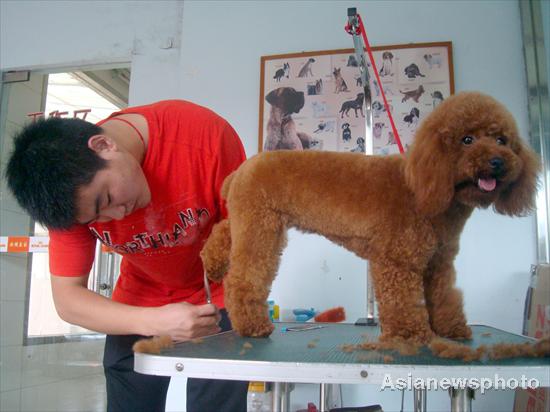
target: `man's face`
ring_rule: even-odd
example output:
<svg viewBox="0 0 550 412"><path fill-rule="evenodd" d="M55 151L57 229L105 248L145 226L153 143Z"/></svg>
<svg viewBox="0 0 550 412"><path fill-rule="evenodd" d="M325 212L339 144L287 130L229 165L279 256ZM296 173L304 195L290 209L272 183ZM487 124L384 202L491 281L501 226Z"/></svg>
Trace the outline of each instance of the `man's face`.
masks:
<svg viewBox="0 0 550 412"><path fill-rule="evenodd" d="M76 217L78 223L107 222L113 220L119 220L139 209L144 207L150 202L151 196L148 184L140 165L136 158L129 153L115 149L116 150L102 150L97 154L107 161L107 166L97 172L92 181L78 190L76 203L77 211Z"/></svg>

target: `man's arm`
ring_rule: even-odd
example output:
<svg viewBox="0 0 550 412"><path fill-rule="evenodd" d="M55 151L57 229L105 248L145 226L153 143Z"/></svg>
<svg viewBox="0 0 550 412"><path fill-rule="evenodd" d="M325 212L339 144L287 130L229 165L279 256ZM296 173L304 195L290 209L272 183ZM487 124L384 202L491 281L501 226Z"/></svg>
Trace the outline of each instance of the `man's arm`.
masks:
<svg viewBox="0 0 550 412"><path fill-rule="evenodd" d="M147 336L160 335L169 335L174 340L187 340L216 333L221 331L217 324L221 318L217 308L213 305L192 305L184 302L157 307L140 307L128 305L113 301L87 289L88 276L68 277L51 275L52 292L56 309L60 317L67 322L81 326L88 329L107 334L135 334Z"/></svg>

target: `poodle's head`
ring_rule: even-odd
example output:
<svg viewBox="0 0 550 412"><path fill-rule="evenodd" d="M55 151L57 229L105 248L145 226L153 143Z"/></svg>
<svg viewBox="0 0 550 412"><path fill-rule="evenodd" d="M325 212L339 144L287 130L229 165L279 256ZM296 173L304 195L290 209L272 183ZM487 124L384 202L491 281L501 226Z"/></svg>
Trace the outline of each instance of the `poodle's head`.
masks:
<svg viewBox="0 0 550 412"><path fill-rule="evenodd" d="M416 134L414 142L406 158L405 169L407 184L414 193L417 209L423 214L434 215L444 212L454 201L468 206L486 208L492 204L497 212L513 216L525 215L533 209L540 163L536 155L519 136L514 119L504 106L489 96L474 92L464 92L448 98L443 102L423 121Z"/></svg>

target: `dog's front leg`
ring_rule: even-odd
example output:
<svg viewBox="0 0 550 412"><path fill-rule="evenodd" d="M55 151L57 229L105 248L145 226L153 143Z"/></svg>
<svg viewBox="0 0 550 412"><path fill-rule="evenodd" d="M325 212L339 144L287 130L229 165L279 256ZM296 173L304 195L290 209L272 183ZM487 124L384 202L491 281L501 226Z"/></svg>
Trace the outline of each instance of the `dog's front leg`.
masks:
<svg viewBox="0 0 550 412"><path fill-rule="evenodd" d="M267 300L273 280L278 269L281 254L286 242L286 232L281 216L249 201L230 211L231 216L231 237L230 270L224 279L225 303L233 327L241 336L262 337L269 336L274 328L268 314ZM256 219L250 219L246 212L257 215ZM240 209L242 205L245 210Z"/></svg>
<svg viewBox="0 0 550 412"><path fill-rule="evenodd" d="M434 332L440 336L449 338L462 339L470 339L472 334L471 330L466 323L466 318L463 309L463 305L462 292L455 287L455 271L452 263L453 258L445 259L438 255L430 266L426 274L424 281L424 285L427 305L429 313L431 326Z"/></svg>
<svg viewBox="0 0 550 412"><path fill-rule="evenodd" d="M421 271L408 266L404 263L385 262L370 262L372 276L374 283L376 297L378 304L382 333L379 340L405 339L417 343L428 343L434 335L430 327L428 313L425 303L423 281Z"/></svg>

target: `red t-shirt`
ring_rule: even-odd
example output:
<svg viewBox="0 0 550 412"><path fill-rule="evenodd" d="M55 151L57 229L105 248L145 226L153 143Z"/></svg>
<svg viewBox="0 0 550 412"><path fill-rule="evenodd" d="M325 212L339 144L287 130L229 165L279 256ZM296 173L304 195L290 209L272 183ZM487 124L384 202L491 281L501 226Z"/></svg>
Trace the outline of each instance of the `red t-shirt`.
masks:
<svg viewBox="0 0 550 412"><path fill-rule="evenodd" d="M134 113L143 115L147 120L149 132L148 148L142 166L151 191L151 203L120 220L86 225L76 225L65 231L50 231L50 272L58 276L81 276L89 273L94 257L96 239L123 255L119 278L113 294L113 300L136 306L155 306L184 301L194 304L206 304L203 282L203 269L199 253L214 223L226 215L220 191L223 180L245 160L245 152L235 131L225 120L206 108L185 101L171 100L144 106L129 108L111 115ZM212 301L223 308L223 290L221 284L211 284Z"/></svg>

